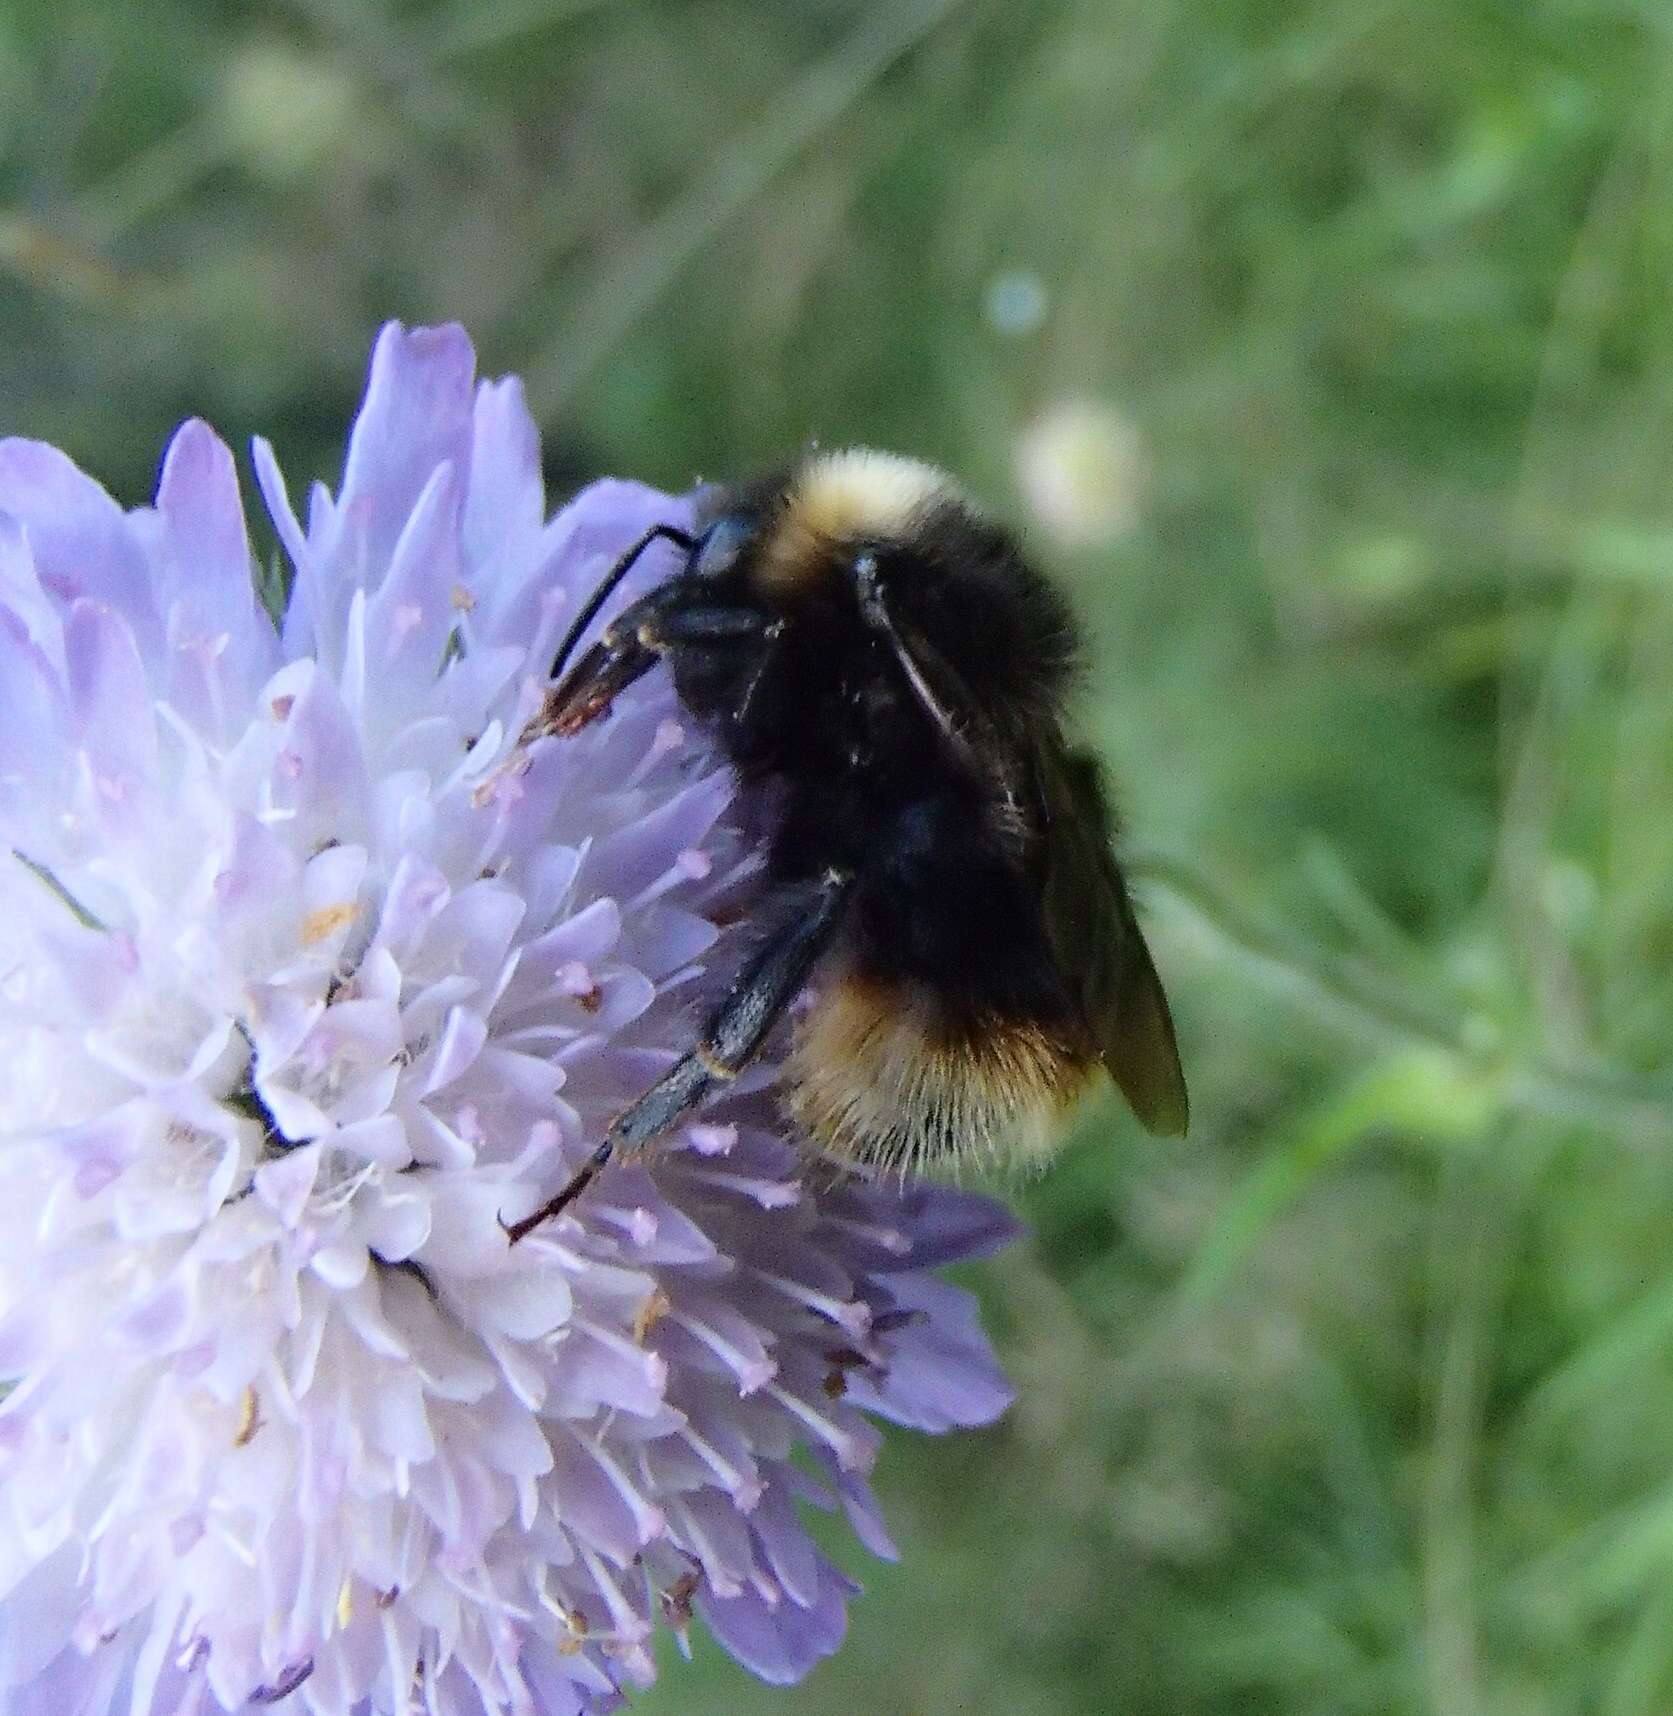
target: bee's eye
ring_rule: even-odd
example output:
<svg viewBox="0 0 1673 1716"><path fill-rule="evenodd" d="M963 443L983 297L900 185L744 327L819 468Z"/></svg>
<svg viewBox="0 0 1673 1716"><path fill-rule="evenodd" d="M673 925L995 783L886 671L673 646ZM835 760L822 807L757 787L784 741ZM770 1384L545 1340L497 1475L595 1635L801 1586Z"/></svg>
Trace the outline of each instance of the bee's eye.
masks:
<svg viewBox="0 0 1673 1716"><path fill-rule="evenodd" d="M710 526L698 545L691 563L691 570L701 578L717 578L733 570L749 538L749 528L743 520L729 516L724 516Z"/></svg>

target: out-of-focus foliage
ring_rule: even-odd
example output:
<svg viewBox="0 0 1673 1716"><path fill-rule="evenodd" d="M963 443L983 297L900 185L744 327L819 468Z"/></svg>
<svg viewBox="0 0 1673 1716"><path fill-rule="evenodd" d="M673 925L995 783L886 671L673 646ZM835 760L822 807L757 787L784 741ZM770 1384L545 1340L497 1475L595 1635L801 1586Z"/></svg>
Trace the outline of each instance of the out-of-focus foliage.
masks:
<svg viewBox="0 0 1673 1716"><path fill-rule="evenodd" d="M793 1693L754 1688L706 1648L641 1707L674 1713L1231 1713L1647 1716L1673 1707L1673 705L1673 33L1659 0L693 0L304 0L256 8L191 0L8 0L0 10L0 420L54 440L135 500L168 427L187 412L274 435L288 464L327 470L378 321L461 318L494 369L528 372L559 489L600 468L677 484L763 462L810 437L875 440L942 460L1018 522L1074 591L1093 639L1084 720L1122 782L1158 956L1177 1001L1197 1112L1187 1144L1150 1144L1110 1105L1088 1116L1062 1167L1019 1193L1038 1231L1032 1251L978 1272L1024 1397L996 1434L892 1451L883 1473L908 1563L876 1572L844 1655Z"/></svg>

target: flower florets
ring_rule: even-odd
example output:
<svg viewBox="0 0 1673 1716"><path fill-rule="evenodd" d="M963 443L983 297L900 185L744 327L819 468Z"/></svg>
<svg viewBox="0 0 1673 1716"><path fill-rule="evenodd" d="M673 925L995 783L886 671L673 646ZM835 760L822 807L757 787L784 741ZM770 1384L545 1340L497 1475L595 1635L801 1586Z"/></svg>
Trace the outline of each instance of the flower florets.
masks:
<svg viewBox="0 0 1673 1716"><path fill-rule="evenodd" d="M299 523L265 443L254 466L290 575L277 624L259 601L233 457L205 424L187 423L168 449L154 506L127 513L51 447L0 442L0 1380L0 1697L16 1712L499 1712L601 1711L653 1675L652 1632L699 1618L756 1674L790 1681L838 1644L852 1583L812 1545L798 1505L841 1506L869 1549L892 1553L865 1477L878 1445L872 1414L933 1431L991 1420L1008 1399L967 1297L928 1271L1002 1242L1009 1222L983 1199L812 1174L782 1132L767 1065L647 1158L613 1166L568 1213L512 1246L503 1228L561 1187L616 1112L686 1047L709 973L729 967L756 876L728 774L655 674L582 736L520 744L558 633L615 553L653 522L689 522L688 502L608 481L546 518L536 433L514 380L476 384L471 346L457 328L382 334L337 494L316 486Z"/></svg>

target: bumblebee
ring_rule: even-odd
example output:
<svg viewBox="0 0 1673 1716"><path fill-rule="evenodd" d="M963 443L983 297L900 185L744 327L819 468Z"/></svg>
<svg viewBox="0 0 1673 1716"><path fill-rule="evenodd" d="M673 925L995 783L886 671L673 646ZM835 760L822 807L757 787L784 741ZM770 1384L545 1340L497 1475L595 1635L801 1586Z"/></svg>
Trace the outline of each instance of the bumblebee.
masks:
<svg viewBox="0 0 1673 1716"><path fill-rule="evenodd" d="M574 734L605 713L621 690L665 660L682 704L727 754L764 834L767 932L682 1059L614 1122L588 1164L551 1202L511 1230L514 1239L569 1204L613 1154L646 1145L734 1078L812 981L812 1003L796 1018L781 1094L791 1120L829 1158L904 1172L965 1160L1034 1164L1052 1152L1061 1114L1102 1067L1150 1131L1183 1134L1188 1104L1169 1008L1110 844L1109 814L1094 760L1065 741L1061 713L1079 643L1066 603L1005 534L934 467L876 450L814 451L772 478L704 492L694 532L657 525L623 554L581 610L558 651L549 692L526 737ZM659 540L679 551L676 570L612 620L571 666L571 660L628 568Z"/></svg>

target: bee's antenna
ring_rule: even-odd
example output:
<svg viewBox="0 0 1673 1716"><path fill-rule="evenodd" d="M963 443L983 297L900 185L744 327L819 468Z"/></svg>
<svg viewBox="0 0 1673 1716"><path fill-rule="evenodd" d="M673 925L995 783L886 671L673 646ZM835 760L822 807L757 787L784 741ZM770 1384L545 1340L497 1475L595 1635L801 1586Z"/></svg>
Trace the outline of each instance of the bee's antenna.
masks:
<svg viewBox="0 0 1673 1716"><path fill-rule="evenodd" d="M548 676L556 680L582 637L614 590L639 558L653 542L664 538L689 554L696 547L696 539L688 532L667 524L657 524L649 529L618 559L593 591L562 640Z"/></svg>

